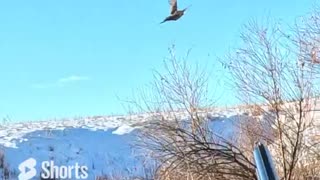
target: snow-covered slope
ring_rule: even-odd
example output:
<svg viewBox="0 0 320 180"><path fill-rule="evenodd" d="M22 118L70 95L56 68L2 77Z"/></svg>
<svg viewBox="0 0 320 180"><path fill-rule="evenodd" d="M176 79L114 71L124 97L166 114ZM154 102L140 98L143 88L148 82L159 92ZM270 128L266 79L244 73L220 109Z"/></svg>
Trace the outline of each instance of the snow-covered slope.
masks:
<svg viewBox="0 0 320 180"><path fill-rule="evenodd" d="M72 166L77 163L81 166L86 166L88 169L88 179L93 179L97 176L107 175L112 176L121 175L125 174L129 176L137 176L143 173L142 163L135 156L134 149L131 148L131 143L135 138L134 133L139 130L139 126L136 125L152 119L150 115L144 114L145 115L123 116L82 118L69 120L34 122L9 124L0 128L0 148L4 154L2 162L0 166L1 173L4 174L6 169L12 173L10 179L17 179L19 172L19 164L29 158L33 158L37 161L36 168L39 171L41 167L41 162L52 160L56 166ZM213 122L214 129L223 130L227 134L232 132L233 123L237 118L237 112L226 112L218 114L209 114ZM35 179L39 179L40 174L38 171ZM181 114L182 119L184 114Z"/></svg>

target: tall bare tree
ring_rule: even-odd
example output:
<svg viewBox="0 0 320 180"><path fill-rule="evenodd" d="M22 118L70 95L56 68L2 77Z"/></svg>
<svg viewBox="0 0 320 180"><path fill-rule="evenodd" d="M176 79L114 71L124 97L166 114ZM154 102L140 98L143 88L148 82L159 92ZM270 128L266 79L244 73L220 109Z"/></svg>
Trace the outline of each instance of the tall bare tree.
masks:
<svg viewBox="0 0 320 180"><path fill-rule="evenodd" d="M228 55L228 67L231 73L232 79L241 99L245 102L258 108L260 112L257 117L257 123L243 125L241 126L245 139L253 138L252 142L259 140L263 140L268 142L276 161L277 166L279 173L282 178L287 180L296 179L305 179L308 173L315 170L311 168L305 169L314 165L320 167L320 161L314 161L319 156L314 152L319 152L319 140L309 141L311 132L315 132L316 128L314 115L319 92L319 66L314 47L318 47L318 42L320 30L318 24L319 15L316 19L314 15L307 24L297 24L288 31L284 31L278 24L266 25L261 25L254 21L245 26L245 31L241 34L242 44L235 52ZM312 163L307 159L314 159Z"/></svg>

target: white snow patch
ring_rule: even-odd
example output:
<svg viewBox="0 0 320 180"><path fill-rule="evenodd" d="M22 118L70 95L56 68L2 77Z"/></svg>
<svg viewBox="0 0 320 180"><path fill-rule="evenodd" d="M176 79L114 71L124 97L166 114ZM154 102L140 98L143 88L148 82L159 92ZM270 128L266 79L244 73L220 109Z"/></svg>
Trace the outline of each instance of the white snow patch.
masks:
<svg viewBox="0 0 320 180"><path fill-rule="evenodd" d="M119 127L114 131L111 133L114 134L121 135L129 133L135 129L135 128L132 127L127 125L123 125Z"/></svg>

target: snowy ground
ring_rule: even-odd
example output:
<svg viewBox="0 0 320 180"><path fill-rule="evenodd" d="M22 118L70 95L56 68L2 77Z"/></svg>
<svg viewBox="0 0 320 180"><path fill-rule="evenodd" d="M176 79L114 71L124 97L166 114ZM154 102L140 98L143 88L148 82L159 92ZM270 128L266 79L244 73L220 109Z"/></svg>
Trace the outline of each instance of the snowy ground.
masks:
<svg viewBox="0 0 320 180"><path fill-rule="evenodd" d="M41 162L51 160L58 166L63 165L68 166L77 163L82 166L87 166L89 175L88 179L94 179L95 176L106 175L111 175L127 173L129 175L138 175L142 173L141 162L135 157L135 153L131 147L130 144L135 137L134 134L139 128L136 123L142 123L152 119L150 115L142 114L143 115L104 117L95 117L58 121L50 121L8 124L0 127L0 148L4 153L4 162L6 167L15 174L9 179L17 179L19 172L18 167L20 163L29 158L34 158L37 162L36 169L39 170ZM227 134L232 131L231 124L235 121L237 112L226 112L210 115L213 120L215 128ZM0 162L0 171L4 174L3 167ZM36 179L39 179L39 172ZM182 113L181 118L184 118Z"/></svg>

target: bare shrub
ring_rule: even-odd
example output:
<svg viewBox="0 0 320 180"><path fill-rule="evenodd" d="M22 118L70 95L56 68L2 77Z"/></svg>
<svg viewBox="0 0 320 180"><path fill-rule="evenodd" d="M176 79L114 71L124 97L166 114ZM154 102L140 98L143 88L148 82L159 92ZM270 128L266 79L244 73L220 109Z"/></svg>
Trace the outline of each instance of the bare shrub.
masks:
<svg viewBox="0 0 320 180"><path fill-rule="evenodd" d="M3 150L0 150L0 168L1 176L0 174L1 179L5 180L9 180L11 178L12 172L10 172L8 163L5 160L5 155Z"/></svg>
<svg viewBox="0 0 320 180"><path fill-rule="evenodd" d="M212 124L207 112L208 107L212 107L212 103L208 94L208 75L206 70L201 69L197 65L194 69L188 64L186 59L177 59L175 54L174 48L169 49L170 57L164 62L165 72L163 73L155 72L155 79L151 89L151 96L142 95L140 101L132 101L140 108L150 113L153 119L140 130L138 134L138 139L135 146L141 148L145 156L149 156L157 160L160 164L156 172L155 179L163 180L194 179L202 180L213 179L257 179L255 172L255 165L245 156L245 152L237 147L231 139L227 139L217 132L212 131Z"/></svg>

